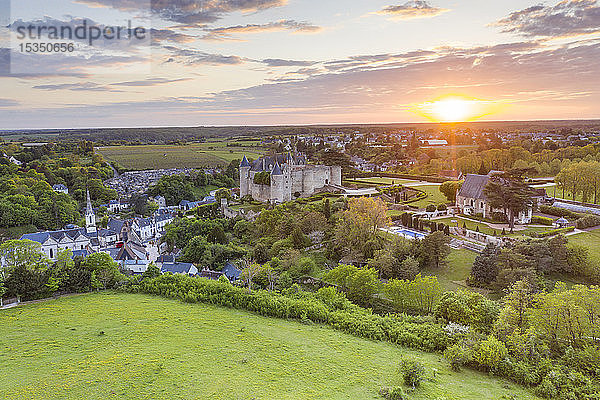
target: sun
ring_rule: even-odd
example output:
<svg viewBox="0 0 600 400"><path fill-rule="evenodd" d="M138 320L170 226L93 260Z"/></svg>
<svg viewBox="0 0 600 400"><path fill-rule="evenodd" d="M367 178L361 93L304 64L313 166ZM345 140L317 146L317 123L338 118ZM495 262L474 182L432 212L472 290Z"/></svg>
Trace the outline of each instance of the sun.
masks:
<svg viewBox="0 0 600 400"><path fill-rule="evenodd" d="M473 105L469 101L458 98L449 98L432 103L432 111L439 121L446 122L461 122L469 119L473 113Z"/></svg>
<svg viewBox="0 0 600 400"><path fill-rule="evenodd" d="M504 106L502 103L491 101L482 100L460 96L445 96L432 101L413 105L410 110L434 122L447 123L465 122L472 121L487 115L499 112Z"/></svg>

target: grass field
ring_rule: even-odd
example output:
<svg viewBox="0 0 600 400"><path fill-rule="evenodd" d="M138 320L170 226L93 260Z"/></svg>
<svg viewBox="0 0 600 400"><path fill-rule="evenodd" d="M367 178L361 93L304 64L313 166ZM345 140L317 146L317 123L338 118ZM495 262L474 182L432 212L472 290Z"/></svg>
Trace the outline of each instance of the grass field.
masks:
<svg viewBox="0 0 600 400"><path fill-rule="evenodd" d="M471 268L477 254L471 251L463 249L453 249L447 259L448 264L440 270L431 269L427 269L424 271L426 274L435 275L440 283L444 291L456 291L460 289L469 289L453 282L461 281L465 281L471 272Z"/></svg>
<svg viewBox="0 0 600 400"><path fill-rule="evenodd" d="M184 167L195 168L223 166L235 159L240 159L244 156L255 158L260 156L261 148L255 146L256 142L231 142L232 146L228 146L226 141L218 142L194 143L183 145L153 145L119 146L100 147L96 150L108 161L115 162L125 168L133 170L140 170L170 168L180 168Z"/></svg>
<svg viewBox="0 0 600 400"><path fill-rule="evenodd" d="M263 317L240 311L199 304L190 304L155 297L107 292L66 298L0 311L0 366L0 398L7 399L265 399L378 399L377 391L381 386L399 384L396 372L400 356L415 356L425 364L430 376L421 389L411 395L411 399L537 399L524 389L505 381L474 371L452 372L438 355L406 350L387 343L364 340L325 327ZM430 372L437 369L435 378Z"/></svg>
<svg viewBox="0 0 600 400"><path fill-rule="evenodd" d="M590 258L600 268L600 229L596 229L589 232L582 233L568 236L568 240L572 243L576 243L585 247L588 249Z"/></svg>

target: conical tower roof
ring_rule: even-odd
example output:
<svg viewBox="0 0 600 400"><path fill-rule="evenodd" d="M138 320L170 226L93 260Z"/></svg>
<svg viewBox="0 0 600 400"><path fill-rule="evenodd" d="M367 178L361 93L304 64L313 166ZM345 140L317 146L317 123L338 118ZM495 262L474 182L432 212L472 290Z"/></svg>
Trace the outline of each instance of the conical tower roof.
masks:
<svg viewBox="0 0 600 400"><path fill-rule="evenodd" d="M250 167L250 164L247 159L245 155L244 155L242 160L240 164L240 167Z"/></svg>

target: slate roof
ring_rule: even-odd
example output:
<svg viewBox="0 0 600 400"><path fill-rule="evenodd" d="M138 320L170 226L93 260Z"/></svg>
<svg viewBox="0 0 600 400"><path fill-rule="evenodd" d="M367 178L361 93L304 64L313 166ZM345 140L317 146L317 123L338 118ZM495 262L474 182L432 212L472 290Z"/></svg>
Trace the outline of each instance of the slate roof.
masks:
<svg viewBox="0 0 600 400"><path fill-rule="evenodd" d="M68 188L63 184L57 184L53 185L53 190L67 190Z"/></svg>
<svg viewBox="0 0 600 400"><path fill-rule="evenodd" d="M274 167L271 173L271 175L283 175L283 174L280 167L278 162L276 162Z"/></svg>
<svg viewBox="0 0 600 400"><path fill-rule="evenodd" d="M484 200L486 197L483 190L489 181L490 177L487 175L467 174L463 183L457 195L458 196L467 198L480 199Z"/></svg>
<svg viewBox="0 0 600 400"><path fill-rule="evenodd" d="M193 265L192 263L184 263L178 262L180 263L164 263L161 267L161 272L168 272L182 274L188 274L190 270Z"/></svg>
<svg viewBox="0 0 600 400"><path fill-rule="evenodd" d="M302 155L296 156L292 156L289 152L284 154L278 154L274 156L268 156L262 157L253 162L252 165L251 171L259 172L264 171L271 171L275 166L278 162L280 165L288 163L288 161L293 159L294 163L298 165L302 165L306 164L306 159Z"/></svg>
<svg viewBox="0 0 600 400"><path fill-rule="evenodd" d="M244 155L242 160L240 164L240 167L249 167L250 165L250 164L247 159L245 155Z"/></svg>
<svg viewBox="0 0 600 400"><path fill-rule="evenodd" d="M228 261L222 270L223 274L231 281L234 281L238 279L241 274L241 270L238 269L235 265Z"/></svg>

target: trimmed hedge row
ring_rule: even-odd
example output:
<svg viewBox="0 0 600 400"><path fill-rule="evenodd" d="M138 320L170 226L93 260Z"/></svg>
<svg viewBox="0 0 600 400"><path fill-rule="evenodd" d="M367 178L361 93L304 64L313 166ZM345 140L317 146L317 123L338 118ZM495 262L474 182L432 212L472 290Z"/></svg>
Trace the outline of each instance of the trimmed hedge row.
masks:
<svg viewBox="0 0 600 400"><path fill-rule="evenodd" d="M124 291L152 294L177 299L191 303L199 302L252 311L265 316L290 319L309 320L313 322L326 324L338 330L367 339L388 341L403 346L426 351L442 351L450 345L456 340L446 333L441 325L426 319L402 315L391 315L383 316L374 314L369 310L352 305L344 308L329 307L313 294L305 292L297 298L283 295L279 293L259 290L250 292L244 288L234 286L229 283L178 275L167 274L153 279L146 279L126 287Z"/></svg>
<svg viewBox="0 0 600 400"><path fill-rule="evenodd" d="M538 238L543 238L552 236L560 234L564 234L570 232L571 232L576 228L572 226L569 227L561 228L543 232L536 232L532 233L532 236Z"/></svg>
<svg viewBox="0 0 600 400"><path fill-rule="evenodd" d="M534 224L537 224L551 226L553 225L554 221L552 218L541 216L534 215L532 218L531 222Z"/></svg>
<svg viewBox="0 0 600 400"><path fill-rule="evenodd" d="M589 215L576 220L575 225L578 229L583 229L593 227L599 225L600 225L600 216L596 215Z"/></svg>
<svg viewBox="0 0 600 400"><path fill-rule="evenodd" d="M586 215L578 213L562 208L552 206L544 205L539 205L539 209L541 213L552 215L559 217L563 217L571 219L578 219Z"/></svg>

